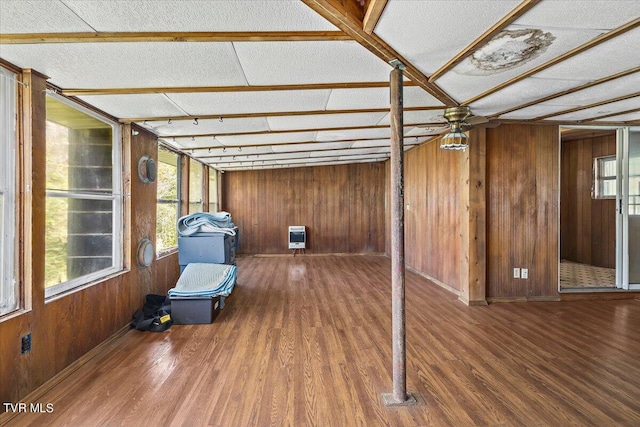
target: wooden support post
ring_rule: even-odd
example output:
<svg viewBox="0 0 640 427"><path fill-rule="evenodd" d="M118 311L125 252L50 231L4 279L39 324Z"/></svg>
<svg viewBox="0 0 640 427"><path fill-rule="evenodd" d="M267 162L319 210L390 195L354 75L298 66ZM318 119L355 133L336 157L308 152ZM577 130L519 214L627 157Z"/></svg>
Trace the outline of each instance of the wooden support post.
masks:
<svg viewBox="0 0 640 427"><path fill-rule="evenodd" d="M404 250L404 193L403 170L403 72L404 67L399 61L395 60L390 62L394 67L390 77L391 109L390 113L391 123L391 152L390 156L391 170L391 237L392 287L392 326L393 392L383 394L383 400L386 406L397 405L409 405L417 403L415 398L406 392L406 349L405 318L405 273Z"/></svg>

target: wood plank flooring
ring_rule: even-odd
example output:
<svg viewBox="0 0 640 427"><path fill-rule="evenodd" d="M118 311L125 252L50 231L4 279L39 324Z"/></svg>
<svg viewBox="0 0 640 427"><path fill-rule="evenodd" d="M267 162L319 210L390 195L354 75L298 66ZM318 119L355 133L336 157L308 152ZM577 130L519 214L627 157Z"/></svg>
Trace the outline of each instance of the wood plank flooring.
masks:
<svg viewBox="0 0 640 427"><path fill-rule="evenodd" d="M41 397L39 402L53 404L54 413L21 414L10 421L11 426L139 426L143 425L184 426L640 426L640 300L493 304L486 307L466 307L452 294L411 273L407 273L407 360L408 390L418 395L420 406L387 408L381 404L381 393L391 391L390 298L390 261L384 257L368 256L246 257L238 260L239 282L226 307L212 325L174 326L165 333L131 331Z"/></svg>

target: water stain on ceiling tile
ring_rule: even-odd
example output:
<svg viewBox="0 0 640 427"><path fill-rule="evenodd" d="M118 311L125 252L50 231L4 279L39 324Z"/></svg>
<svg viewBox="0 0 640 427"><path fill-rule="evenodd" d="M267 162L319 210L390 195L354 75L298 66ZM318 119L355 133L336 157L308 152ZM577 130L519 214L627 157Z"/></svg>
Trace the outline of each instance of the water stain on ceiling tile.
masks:
<svg viewBox="0 0 640 427"><path fill-rule="evenodd" d="M539 29L518 29L514 30L503 30L486 44L477 50L463 63L456 72L469 75L485 75L497 73L520 66L536 58L546 51L556 38L549 32L545 32Z"/></svg>

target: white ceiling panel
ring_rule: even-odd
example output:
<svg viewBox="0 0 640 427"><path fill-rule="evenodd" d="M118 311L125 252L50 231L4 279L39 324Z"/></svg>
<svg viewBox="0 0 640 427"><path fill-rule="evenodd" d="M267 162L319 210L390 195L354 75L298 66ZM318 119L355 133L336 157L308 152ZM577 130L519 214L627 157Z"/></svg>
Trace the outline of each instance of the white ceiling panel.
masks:
<svg viewBox="0 0 640 427"><path fill-rule="evenodd" d="M640 97L633 98L591 108L557 116L551 117L550 120L586 120L594 117L633 109L640 108Z"/></svg>
<svg viewBox="0 0 640 427"><path fill-rule="evenodd" d="M623 34L564 61L537 74L538 77L559 79L568 78L573 78L577 75L585 79L594 80L615 74L619 72L631 69L640 65L640 59L637 54L640 37L640 29L636 28Z"/></svg>
<svg viewBox="0 0 640 427"><path fill-rule="evenodd" d="M93 32L94 30L71 10L61 2L36 0L26 1L4 1L0 2L0 32L8 34L15 33L47 33L70 32ZM19 16L19 19L14 18Z"/></svg>
<svg viewBox="0 0 640 427"><path fill-rule="evenodd" d="M447 0L435 1L412 0L412 1L390 0L387 5L374 31L401 55L427 75L434 72L488 29L496 22L518 5L519 1L451 1Z"/></svg>
<svg viewBox="0 0 640 427"><path fill-rule="evenodd" d="M354 142L351 146L352 148L371 147L369 146L385 147L390 146L390 140L388 139L379 139L375 140L368 140L358 141Z"/></svg>
<svg viewBox="0 0 640 427"><path fill-rule="evenodd" d="M517 110L500 116L499 118L506 119L522 120L531 119L550 113L564 110L572 108L577 107L576 105L556 106L551 110L549 106L545 106L538 104L526 108Z"/></svg>
<svg viewBox="0 0 640 427"><path fill-rule="evenodd" d="M226 157L235 155L248 156L252 158L274 152L270 146L256 146L254 147L250 147L240 150L237 148L230 148L226 149L221 147L217 148L199 149L193 150L195 151L191 154L197 157L218 157L222 156ZM188 142L180 144L188 148Z"/></svg>
<svg viewBox="0 0 640 427"><path fill-rule="evenodd" d="M211 32L251 31L329 31L337 29L298 0L280 1L239 0L225 1L106 1L88 0L82 1L64 0L65 4L98 31L130 31L143 32L164 31L173 32L188 31Z"/></svg>
<svg viewBox="0 0 640 427"><path fill-rule="evenodd" d="M609 99L616 98L634 92L640 92L640 73L636 73L631 75L627 76L570 94L547 101L542 105L586 105Z"/></svg>
<svg viewBox="0 0 640 427"><path fill-rule="evenodd" d="M638 112L631 113L615 116L609 117L603 120L609 121L616 122L639 121L640 119L640 111L636 111Z"/></svg>
<svg viewBox="0 0 640 427"><path fill-rule="evenodd" d="M505 68L500 68L488 70L482 69L471 60L470 56L437 80L438 85L455 98L461 101L466 100L495 87L502 83L542 64L596 37L600 33L592 30L572 30L555 29L547 31L555 38L547 49L542 51L539 55ZM576 72L566 75L552 77L558 79L570 79L575 78ZM509 27L508 29L517 29L517 27ZM580 74L581 80L584 75Z"/></svg>
<svg viewBox="0 0 640 427"><path fill-rule="evenodd" d="M353 114L331 114L302 116L272 117L267 118L269 125L272 130L325 128L342 127L375 125L386 113L355 113Z"/></svg>
<svg viewBox="0 0 640 427"><path fill-rule="evenodd" d="M443 117L444 110L422 110L418 111L405 111L403 115L404 124L434 123L446 122ZM390 125L390 116L387 112L382 119L377 123L380 125Z"/></svg>
<svg viewBox="0 0 640 427"><path fill-rule="evenodd" d="M302 151L307 151L329 149L344 149L348 148L353 144L350 142L345 142L325 143L317 142L319 143L305 144L291 144L275 146L272 147L274 152Z"/></svg>
<svg viewBox="0 0 640 427"><path fill-rule="evenodd" d="M411 136L432 135L438 134L443 132L448 129L448 125L444 125L440 126L415 127L405 131L405 136L407 137Z"/></svg>
<svg viewBox="0 0 640 427"><path fill-rule="evenodd" d="M514 22L520 26L529 28L534 27L585 29L596 29L601 30L612 29L626 23L634 16L640 16L640 2L630 1L590 0L577 8L574 0L557 0L553 1L543 1Z"/></svg>
<svg viewBox="0 0 640 427"><path fill-rule="evenodd" d="M379 153L380 150L382 150L382 147L375 147L371 148L351 149L321 151L311 152L310 157L314 158L317 157L340 156L345 155L371 155Z"/></svg>
<svg viewBox="0 0 640 427"><path fill-rule="evenodd" d="M324 110L331 90L299 90L297 91L273 91L204 93L181 93L171 94L167 96L190 115L205 114L226 114L260 112L274 112Z"/></svg>
<svg viewBox="0 0 640 427"><path fill-rule="evenodd" d="M81 43L59 44L17 45L2 45L0 52L1 57L22 68L32 68L50 77L50 82L63 88L155 87L178 86L210 86L245 85L246 81L239 66L231 43Z"/></svg>
<svg viewBox="0 0 640 427"><path fill-rule="evenodd" d="M321 131L317 132L316 141L346 140L346 139L355 140L362 138L390 138L390 128L373 128L371 129L347 129L343 130Z"/></svg>
<svg viewBox="0 0 640 427"><path fill-rule="evenodd" d="M390 100L389 87L385 88L344 89L332 89L326 109L355 109L378 108L390 108ZM437 106L443 105L441 102L418 86L408 86L403 88L403 106L408 107Z"/></svg>
<svg viewBox="0 0 640 427"><path fill-rule="evenodd" d="M173 103L163 94L138 94L136 95L112 95L90 96L80 96L79 98L88 103L118 118L148 117L167 116L180 116L186 113Z"/></svg>
<svg viewBox="0 0 640 427"><path fill-rule="evenodd" d="M238 132L269 131L268 125L265 118L242 118L240 119L225 119L222 123L217 119L198 120L196 125L194 120L176 120L169 123L165 121L161 121L141 122L137 124L150 129L160 136L187 135L209 134ZM211 140L209 138L209 146Z"/></svg>
<svg viewBox="0 0 640 427"><path fill-rule="evenodd" d="M297 41L295 42L240 42L234 43L235 49L247 79L250 85L270 85L371 81L388 81L391 67L361 46L357 42L347 41Z"/></svg>
<svg viewBox="0 0 640 427"><path fill-rule="evenodd" d="M303 132L281 133L275 133L270 133L253 135L223 136L216 137L223 145L256 145L277 143L315 141L316 132Z"/></svg>
<svg viewBox="0 0 640 427"><path fill-rule="evenodd" d="M528 102L537 100L549 95L576 87L588 82L580 80L562 80L542 79L534 77L529 77L505 88L497 92L470 104L471 111L476 115L487 116L512 108L522 105Z"/></svg>

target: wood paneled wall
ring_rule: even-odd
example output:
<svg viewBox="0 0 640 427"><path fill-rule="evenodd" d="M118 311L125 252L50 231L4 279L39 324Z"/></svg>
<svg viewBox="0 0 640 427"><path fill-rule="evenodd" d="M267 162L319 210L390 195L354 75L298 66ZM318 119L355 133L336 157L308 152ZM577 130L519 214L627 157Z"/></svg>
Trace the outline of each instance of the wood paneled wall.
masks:
<svg viewBox="0 0 640 427"><path fill-rule="evenodd" d="M22 238L33 236L32 253L22 253L24 265L21 280L25 287L27 309L0 321L0 402L18 402L25 396L128 324L134 311L142 306L146 293L165 293L177 280L179 271L176 253L157 260L147 269L140 268L135 261L135 250L141 237L155 238L156 184L144 184L137 179L137 159L144 154L156 157L157 150L156 137L138 128L139 135L132 137L130 128L126 126L123 133L124 138L125 191L129 193L124 235L131 236L126 252L127 270L99 283L45 302L44 297L44 246L41 239L44 234L45 178L45 79L38 75L26 73L25 78L29 80L28 89L24 89L21 98L24 106L23 143L31 149L24 150L33 166L33 175L25 177L21 199L30 204L22 209L31 214L26 224L32 227L24 232ZM24 355L20 351L20 338L28 333L32 333L32 350ZM32 197L25 196L24 188L31 183Z"/></svg>
<svg viewBox="0 0 640 427"><path fill-rule="evenodd" d="M438 281L456 291L461 291L460 271L461 235L463 226L460 211L462 186L466 185L461 180L462 152L441 150L437 140L419 146L405 153L405 258L407 266L425 275Z"/></svg>
<svg viewBox="0 0 640 427"><path fill-rule="evenodd" d="M305 225L307 229L307 253L383 253L385 246L385 197L385 167L383 163L373 163L314 167L228 172L222 175L222 209L231 213L233 221L239 228L239 252L247 254L274 254L288 252L288 225Z"/></svg>
<svg viewBox="0 0 640 427"><path fill-rule="evenodd" d="M493 129L487 129L487 177L488 183L487 216L487 297L498 298L529 297L557 298L559 253L558 249L559 195L559 132L556 126L505 124ZM529 268L529 279L513 279L514 267Z"/></svg>
<svg viewBox="0 0 640 427"><path fill-rule="evenodd" d="M561 146L561 252L562 259L602 267L615 268L616 203L615 199L593 199L591 195L593 183L593 163L595 158L616 154L616 134L612 131L610 135L563 140Z"/></svg>

